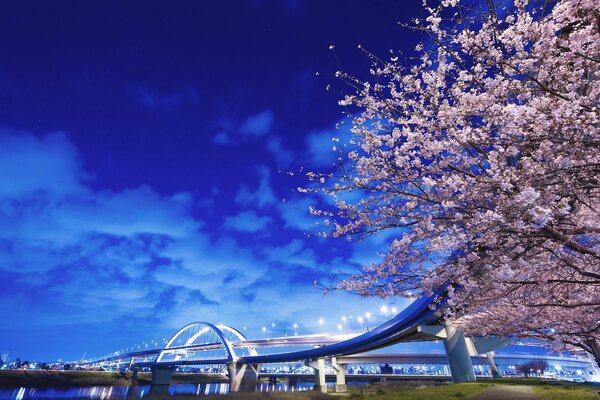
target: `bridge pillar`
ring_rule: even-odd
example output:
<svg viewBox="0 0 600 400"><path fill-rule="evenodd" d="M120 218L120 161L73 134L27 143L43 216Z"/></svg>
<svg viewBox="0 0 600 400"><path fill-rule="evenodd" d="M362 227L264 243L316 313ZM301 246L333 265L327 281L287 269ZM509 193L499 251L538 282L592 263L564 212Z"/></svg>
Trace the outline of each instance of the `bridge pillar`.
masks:
<svg viewBox="0 0 600 400"><path fill-rule="evenodd" d="M501 375L495 363L494 358L494 353L495 352L491 351L486 353L491 373L493 377L500 377Z"/></svg>
<svg viewBox="0 0 600 400"><path fill-rule="evenodd" d="M260 364L244 364L235 362L227 363L230 386L230 392L255 392L260 370Z"/></svg>
<svg viewBox="0 0 600 400"><path fill-rule="evenodd" d="M319 391L323 393L327 393L325 364L325 360L321 358L314 360L307 360L304 364L314 369L315 377L315 381L314 390Z"/></svg>
<svg viewBox="0 0 600 400"><path fill-rule="evenodd" d="M470 355L466 341L463 332L455 327L448 325L445 328L447 338L444 340L444 344L452 377L453 383L471 382L476 380Z"/></svg>
<svg viewBox="0 0 600 400"><path fill-rule="evenodd" d="M345 377L346 373L346 369L347 365L343 364L338 364L335 357L332 357L332 367L336 372L336 381L335 392L340 393L347 392L347 386Z"/></svg>
<svg viewBox="0 0 600 400"><path fill-rule="evenodd" d="M152 375L152 380L150 389L150 393L154 395L164 395L169 393L169 387L171 379L176 367L172 366L158 365L154 365L151 367Z"/></svg>
<svg viewBox="0 0 600 400"><path fill-rule="evenodd" d="M132 367L129 369L133 372L132 373L130 380L133 383L138 383L137 381L139 372L139 368L137 367Z"/></svg>

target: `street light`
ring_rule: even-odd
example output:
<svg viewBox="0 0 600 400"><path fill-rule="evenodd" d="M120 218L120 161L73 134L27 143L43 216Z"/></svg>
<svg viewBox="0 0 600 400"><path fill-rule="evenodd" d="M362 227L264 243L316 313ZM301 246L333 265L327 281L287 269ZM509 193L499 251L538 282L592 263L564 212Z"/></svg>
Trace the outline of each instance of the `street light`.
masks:
<svg viewBox="0 0 600 400"><path fill-rule="evenodd" d="M396 307L392 307L391 310L393 314L397 314L397 309Z"/></svg>
<svg viewBox="0 0 600 400"><path fill-rule="evenodd" d="M323 326L324 324L324 319L322 316L318 321L319 325Z"/></svg>
<svg viewBox="0 0 600 400"><path fill-rule="evenodd" d="M294 336L297 336L297 332L298 324L296 323L293 324L294 332Z"/></svg>
<svg viewBox="0 0 600 400"><path fill-rule="evenodd" d="M363 317L358 317L358 321L360 324L360 328L362 332L363 326Z"/></svg>
<svg viewBox="0 0 600 400"><path fill-rule="evenodd" d="M342 332L342 325L340 324L338 324L337 327L339 331L340 335Z"/></svg>
<svg viewBox="0 0 600 400"><path fill-rule="evenodd" d="M382 305L380 309L384 314L387 320L388 314L388 307L386 305Z"/></svg>
<svg viewBox="0 0 600 400"><path fill-rule="evenodd" d="M346 316L342 316L341 318L343 322L343 326L345 330L345 326L347 318Z"/></svg>

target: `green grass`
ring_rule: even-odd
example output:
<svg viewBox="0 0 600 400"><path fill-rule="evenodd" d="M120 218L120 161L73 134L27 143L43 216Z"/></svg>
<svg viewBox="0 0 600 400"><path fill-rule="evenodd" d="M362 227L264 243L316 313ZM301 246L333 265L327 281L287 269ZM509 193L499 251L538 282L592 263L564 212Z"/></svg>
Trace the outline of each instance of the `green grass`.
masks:
<svg viewBox="0 0 600 400"><path fill-rule="evenodd" d="M412 387L405 385L390 385L375 387L366 387L361 390L352 392L348 397L349 399L396 400L427 400L432 399L447 400L466 399L491 387L492 383L484 383L443 384L437 385L421 385Z"/></svg>
<svg viewBox="0 0 600 400"><path fill-rule="evenodd" d="M541 400L600 400L598 393L600 387L587 384L565 383L556 381L550 382L537 379L516 379L505 379L483 382L456 384L438 384L414 382L404 382L358 386L351 387L350 393L338 394L333 393L325 394L311 391L299 392L240 393L235 393L229 396L206 396L209 398L258 400L262 399L285 400L299 399L304 400L329 400L333 399L366 400L467 400L491 387L505 385L530 385ZM193 399L197 397L188 395L174 396L179 400Z"/></svg>
<svg viewBox="0 0 600 400"><path fill-rule="evenodd" d="M375 386L363 388L364 393L354 392L349 396L350 399L389 400L426 400L430 399L445 400L467 399L487 389L497 385L523 385L532 386L534 392L539 396L540 400L600 400L599 392L600 386L587 384L551 382L536 379L504 379L491 382L483 382L456 384L448 384L411 387L401 386L397 387L391 386Z"/></svg>
<svg viewBox="0 0 600 400"><path fill-rule="evenodd" d="M600 399L598 392L600 391L600 386L594 386L586 384L571 384L564 383L562 384L558 384L552 385L544 384L533 387L534 392L539 396L540 400L596 400Z"/></svg>
<svg viewBox="0 0 600 400"><path fill-rule="evenodd" d="M585 384L543 380L530 378L504 378L491 381L457 384L450 384L415 382L406 381L400 382L390 382L372 385L363 385L350 386L350 392L342 394L322 394L314 391L296 392L242 393L235 393L229 396L207 396L207 398L220 398L228 400L240 399L307 400L345 399L352 400L465 400L496 385L530 385L541 400L600 400L598 393L600 386ZM129 384L130 374L105 372L65 371L19 371L0 371L0 387L3 383L12 385L19 384L30 386L59 386L117 384ZM198 379L198 376L179 374L173 379L181 383ZM179 400L198 399L194 395L177 395L173 397ZM150 381L150 373L139 374L142 381ZM152 399L168 399L170 396L157 396Z"/></svg>

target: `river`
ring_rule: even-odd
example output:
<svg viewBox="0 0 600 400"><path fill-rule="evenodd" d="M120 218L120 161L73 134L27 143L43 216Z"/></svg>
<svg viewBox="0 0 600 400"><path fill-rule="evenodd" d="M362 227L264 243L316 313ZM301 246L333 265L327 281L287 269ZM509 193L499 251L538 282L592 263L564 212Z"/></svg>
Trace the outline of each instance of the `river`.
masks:
<svg viewBox="0 0 600 400"><path fill-rule="evenodd" d="M85 386L63 387L28 387L0 388L0 399L5 400L46 399L141 399L149 394L150 385L113 385L111 386ZM227 394L229 389L229 383L204 383L200 384L170 384L170 394L192 394L196 395L219 394ZM257 391L265 392L274 391L300 391L311 390L314 384L310 382L300 382L295 385L290 385L282 383L273 384L261 383L257 385Z"/></svg>

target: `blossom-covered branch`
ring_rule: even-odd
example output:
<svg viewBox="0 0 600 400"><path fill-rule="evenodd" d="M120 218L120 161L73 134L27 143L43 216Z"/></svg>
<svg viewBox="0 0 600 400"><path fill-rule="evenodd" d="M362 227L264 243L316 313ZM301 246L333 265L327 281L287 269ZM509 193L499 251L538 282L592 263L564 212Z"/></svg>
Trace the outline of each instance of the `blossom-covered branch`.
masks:
<svg viewBox="0 0 600 400"><path fill-rule="evenodd" d="M343 281L337 288L362 294L387 296L412 293L416 289L427 292L449 279L464 287L450 301L449 315L471 332L482 334L518 334L578 346L600 358L600 58L600 11L596 0L561 0L551 7L518 0L501 16L490 1L486 10L466 10L455 0L445 0L437 7L427 9L429 16L409 27L428 33L431 43L416 47L422 57L404 64L395 56L384 62L371 55L373 82L364 82L340 71L338 75L358 88L339 102L353 113L352 137L338 171L313 172L307 176L316 183L309 190L323 192L333 197L335 207L313 210L313 214L334 219L331 235L360 239L387 229L398 233L380 263L366 266L362 274Z"/></svg>

